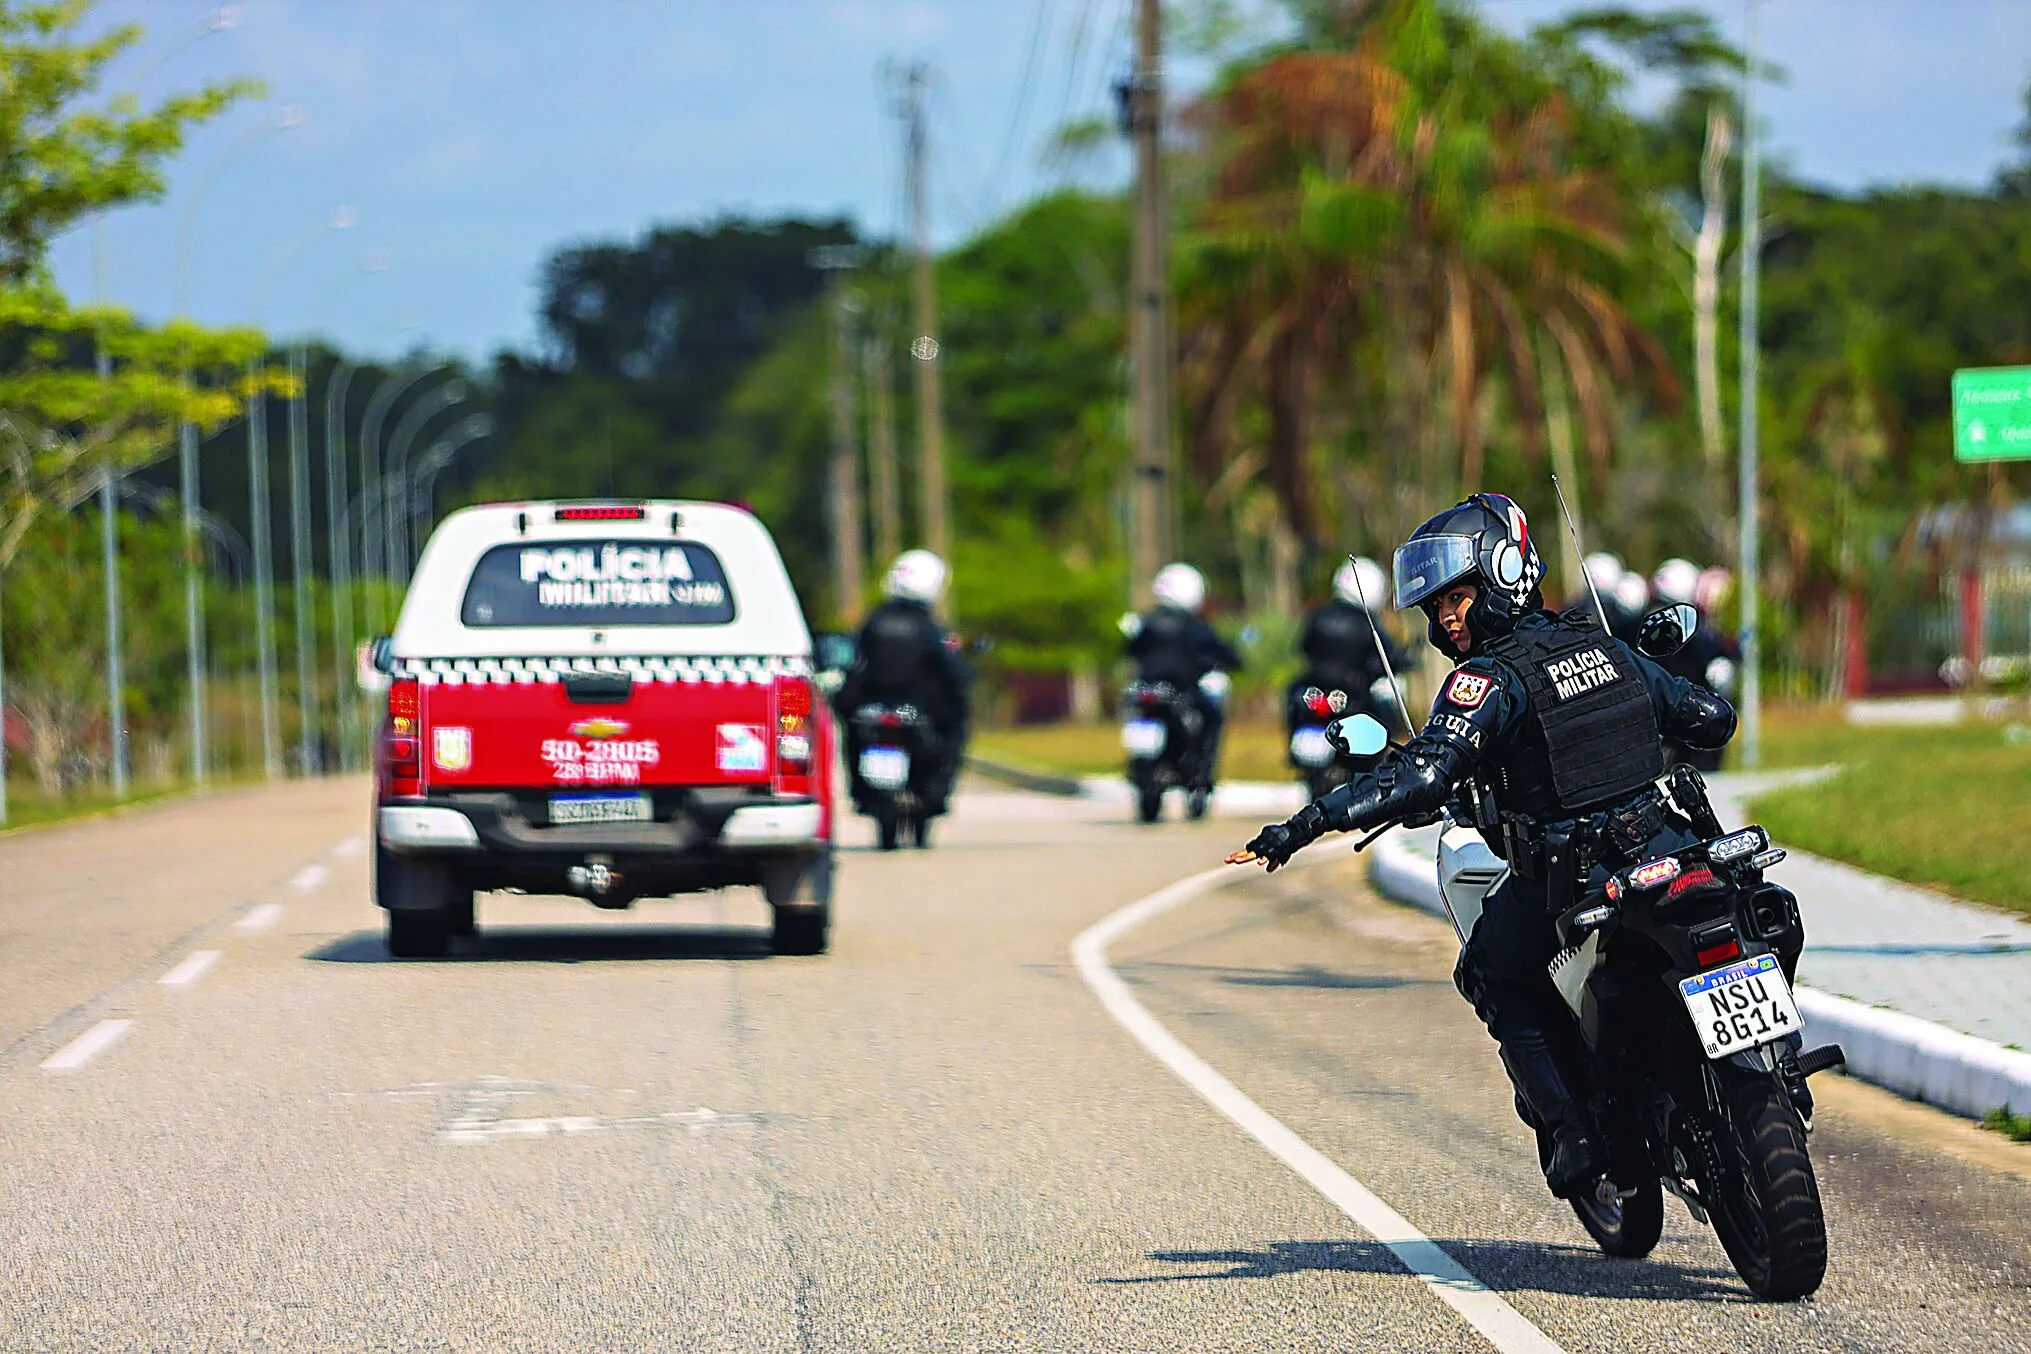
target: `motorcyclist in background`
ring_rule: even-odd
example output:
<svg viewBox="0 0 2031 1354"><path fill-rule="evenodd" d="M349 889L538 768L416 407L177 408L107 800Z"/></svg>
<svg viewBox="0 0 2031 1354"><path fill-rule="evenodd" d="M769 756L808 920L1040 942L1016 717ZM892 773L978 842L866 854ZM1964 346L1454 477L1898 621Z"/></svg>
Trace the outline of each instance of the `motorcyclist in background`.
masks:
<svg viewBox="0 0 2031 1354"><path fill-rule="evenodd" d="M1342 565L1333 577L1333 599L1307 614L1298 647L1306 664L1286 693L1287 735L1298 727L1298 695L1308 687L1344 691L1350 699L1345 715L1365 711L1388 728L1399 727L1401 722L1378 649L1378 640L1387 651L1390 663L1401 673L1412 662L1367 608L1386 605L1389 594L1388 578L1373 560L1358 557Z"/></svg>
<svg viewBox="0 0 2031 1354"><path fill-rule="evenodd" d="M1210 790L1224 721L1224 676L1216 683L1211 675L1235 673L1243 666L1239 655L1202 617L1207 588L1201 572L1187 564L1174 562L1161 568L1152 582L1153 608L1139 616L1130 616L1124 621L1125 653L1134 662L1138 681L1149 683L1166 682L1195 702L1203 718L1203 733L1190 775L1189 790Z"/></svg>
<svg viewBox="0 0 2031 1354"><path fill-rule="evenodd" d="M1675 557L1662 563L1652 575L1652 590L1659 604L1692 604L1699 613L1699 626L1678 651L1657 661L1668 671L1731 700L1734 696L1735 666L1733 642L1713 625L1699 599L1702 571L1690 561ZM1719 770L1722 759L1719 749L1686 750L1681 758L1704 773Z"/></svg>
<svg viewBox="0 0 2031 1354"><path fill-rule="evenodd" d="M1695 842L1691 825L1653 783L1664 772L1664 742L1715 748L1732 737L1737 717L1726 700L1673 676L1600 629L1591 608L1560 616L1543 609L1540 560L1521 509L1502 495L1482 492L1428 520L1395 555L1394 598L1397 608L1425 610L1430 644L1456 663L1423 730L1375 768L1259 833L1229 863L1260 861L1273 870L1323 833L1431 820L1448 804L1510 865L1462 950L1454 979L1494 1037L1520 1100L1553 1137L1546 1179L1555 1194L1570 1198L1607 1170L1583 1098L1575 1094L1557 1049L1571 1049L1579 1037L1545 967L1557 949L1554 916L1622 865Z"/></svg>
<svg viewBox="0 0 2031 1354"><path fill-rule="evenodd" d="M1576 609L1594 609L1596 597L1606 615L1609 632L1626 643L1632 643L1642 618L1640 610L1632 610L1625 605L1620 589L1629 572L1620 556L1608 551L1597 551L1586 556L1582 564L1589 586L1567 601L1563 611L1570 612Z"/></svg>
<svg viewBox="0 0 2031 1354"><path fill-rule="evenodd" d="M884 579L885 601L870 614L859 633L854 661L846 674L834 705L844 716L854 803L865 812L865 788L857 775L862 741L853 712L868 703L915 706L928 722L925 745L912 766L922 768L922 779L914 787L928 815L943 814L966 742L970 717L970 675L959 655L957 642L932 614L950 576L944 560L928 550L912 549L897 557Z"/></svg>

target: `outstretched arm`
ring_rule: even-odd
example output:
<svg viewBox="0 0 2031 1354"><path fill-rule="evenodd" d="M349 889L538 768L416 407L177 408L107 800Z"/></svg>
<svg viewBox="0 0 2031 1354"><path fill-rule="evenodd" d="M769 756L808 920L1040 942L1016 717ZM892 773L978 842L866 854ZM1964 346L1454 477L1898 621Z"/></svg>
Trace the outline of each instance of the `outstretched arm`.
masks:
<svg viewBox="0 0 2031 1354"><path fill-rule="evenodd" d="M1438 812L1454 790L1506 736L1523 714L1522 695L1513 680L1493 664L1475 661L1457 670L1447 683L1427 724L1414 739L1388 756L1373 772L1362 774L1306 806L1283 823L1270 825L1227 861L1236 864L1260 860L1272 871L1328 831L1362 830Z"/></svg>

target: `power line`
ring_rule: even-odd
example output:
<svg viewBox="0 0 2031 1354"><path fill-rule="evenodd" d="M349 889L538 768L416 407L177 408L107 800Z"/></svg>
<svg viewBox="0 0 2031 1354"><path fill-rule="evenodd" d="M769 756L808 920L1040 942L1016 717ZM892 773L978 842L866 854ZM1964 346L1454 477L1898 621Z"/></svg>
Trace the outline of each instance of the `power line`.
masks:
<svg viewBox="0 0 2031 1354"><path fill-rule="evenodd" d="M1048 28L1054 0L1036 0L1028 45L1017 94L994 171L988 186L991 198L983 200L983 214L990 216L999 208L1011 167L1010 161L1026 121L1030 103L1035 90L1038 58Z"/></svg>

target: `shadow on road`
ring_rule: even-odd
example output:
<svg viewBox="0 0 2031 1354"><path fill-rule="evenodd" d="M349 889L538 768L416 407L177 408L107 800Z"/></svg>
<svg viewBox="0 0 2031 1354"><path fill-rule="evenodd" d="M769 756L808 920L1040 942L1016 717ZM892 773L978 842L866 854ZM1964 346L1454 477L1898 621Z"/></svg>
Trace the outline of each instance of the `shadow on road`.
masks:
<svg viewBox="0 0 2031 1354"><path fill-rule="evenodd" d="M1340 973L1311 965L1300 965L1287 969L1264 969L1168 962L1121 963L1116 970L1125 982L1137 986L1161 975L1193 974L1234 986L1281 988L1384 990L1403 987L1435 985L1436 980L1385 975Z"/></svg>
<svg viewBox="0 0 2031 1354"><path fill-rule="evenodd" d="M499 963L577 963L582 962L764 959L772 957L768 932L750 928L645 927L577 929L537 927L483 929L477 936L454 940L447 960L397 960L389 954L381 931L358 932L333 940L307 953L305 957L317 962L344 963L490 962Z"/></svg>
<svg viewBox="0 0 2031 1354"><path fill-rule="evenodd" d="M1503 1240L1449 1239L1437 1243L1488 1288L1498 1292L1529 1292L1633 1300L1753 1300L1729 1268L1687 1266L1655 1259L1619 1260L1580 1246ZM1156 1251L1149 1257L1160 1264L1193 1267L1193 1271L1095 1280L1101 1284L1120 1285L1270 1278L1311 1271L1397 1275L1407 1272L1391 1251L1378 1241L1278 1241L1261 1250Z"/></svg>

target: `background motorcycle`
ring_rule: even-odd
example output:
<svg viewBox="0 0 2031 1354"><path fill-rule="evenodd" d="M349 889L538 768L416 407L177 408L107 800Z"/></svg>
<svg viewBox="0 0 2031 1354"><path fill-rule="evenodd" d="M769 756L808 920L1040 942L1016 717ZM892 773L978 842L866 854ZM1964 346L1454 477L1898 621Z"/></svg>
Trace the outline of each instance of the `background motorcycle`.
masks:
<svg viewBox="0 0 2031 1354"><path fill-rule="evenodd" d="M860 706L853 715L861 750L854 768L857 782L856 802L876 820L880 849L893 850L905 840L922 849L930 844L930 817L917 790L925 775L934 773L927 760L936 752L930 745L930 726L916 706L872 703Z"/></svg>
<svg viewBox="0 0 2031 1354"><path fill-rule="evenodd" d="M1328 738L1327 729L1360 706L1355 694L1334 685L1302 679L1290 691L1285 723L1289 732L1288 761L1304 782L1309 798L1316 799L1346 782L1353 774L1374 768L1380 756L1341 753Z"/></svg>
<svg viewBox="0 0 2031 1354"><path fill-rule="evenodd" d="M1168 682L1145 683L1140 681L1129 684L1121 698L1122 744L1129 757L1128 776L1136 791L1137 821L1152 824L1160 818L1164 791L1175 786L1187 788L1186 815L1194 821L1203 817L1208 807L1210 789L1192 785L1207 733L1205 716L1193 695Z"/></svg>

